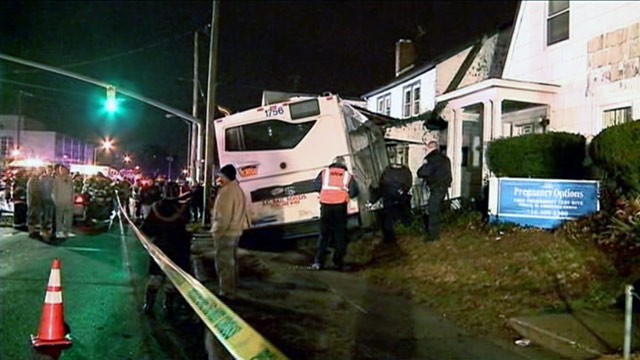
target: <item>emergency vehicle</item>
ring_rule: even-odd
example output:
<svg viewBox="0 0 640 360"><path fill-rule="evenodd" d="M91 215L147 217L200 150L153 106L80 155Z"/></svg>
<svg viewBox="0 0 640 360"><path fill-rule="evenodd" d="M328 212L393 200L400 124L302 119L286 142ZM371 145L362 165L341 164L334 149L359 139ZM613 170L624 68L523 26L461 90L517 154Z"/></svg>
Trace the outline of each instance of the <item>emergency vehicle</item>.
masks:
<svg viewBox="0 0 640 360"><path fill-rule="evenodd" d="M217 153L220 165L233 164L238 172L237 178L248 199L252 228L278 228L282 237L304 236L318 231L317 227L301 226L312 224L320 218L319 192L314 189L314 179L338 156L344 156L349 171L358 183L360 195L348 203L349 226L369 227L375 220L374 214L365 207L369 200L369 189L377 184L379 178L388 161L382 129L349 102L335 95L314 97L295 97L283 102L269 104L214 120L217 145Z"/></svg>
<svg viewBox="0 0 640 360"><path fill-rule="evenodd" d="M87 176L95 175L100 172L105 176L113 179L119 175L118 170L105 165L76 164L70 164L70 172L73 174L79 174Z"/></svg>

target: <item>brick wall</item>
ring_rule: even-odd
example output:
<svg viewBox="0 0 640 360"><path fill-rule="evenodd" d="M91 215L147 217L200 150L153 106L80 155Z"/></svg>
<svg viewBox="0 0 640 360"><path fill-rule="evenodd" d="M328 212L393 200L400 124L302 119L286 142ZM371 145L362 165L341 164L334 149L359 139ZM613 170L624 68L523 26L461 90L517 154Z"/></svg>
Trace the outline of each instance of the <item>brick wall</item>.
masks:
<svg viewBox="0 0 640 360"><path fill-rule="evenodd" d="M587 44L588 60L588 80L590 87L596 86L599 84L605 84L640 77L640 22L633 25L593 37ZM593 91L588 91L588 95L592 95Z"/></svg>

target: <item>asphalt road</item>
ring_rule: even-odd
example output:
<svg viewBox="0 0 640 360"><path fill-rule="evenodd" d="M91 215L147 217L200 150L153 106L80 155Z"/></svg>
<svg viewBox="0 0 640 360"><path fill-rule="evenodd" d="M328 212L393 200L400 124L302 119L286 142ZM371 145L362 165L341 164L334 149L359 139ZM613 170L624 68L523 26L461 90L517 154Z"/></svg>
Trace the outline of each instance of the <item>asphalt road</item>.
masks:
<svg viewBox="0 0 640 360"><path fill-rule="evenodd" d="M150 319L139 312L142 303L148 258L145 251L134 237L121 235L117 228L107 233L90 235L81 234L55 246L32 239L22 232L18 233L9 228L1 228L0 235L0 360L21 360L34 358L28 336L37 332L52 261L55 257L61 260L61 280L65 319L70 326L73 343L71 348L63 352L61 359L203 359L202 338L202 328L193 325L186 329L173 326L160 317Z"/></svg>
<svg viewBox="0 0 640 360"><path fill-rule="evenodd" d="M332 271L307 271L304 266L309 264L311 251L306 247L280 253L249 251L240 251L240 284L238 301L229 307L291 359L430 359L489 360L558 359L558 357L532 349L520 348L512 344L497 344L487 339L480 339L468 334L446 319L412 303L407 299L387 292L354 273L340 273ZM73 346L62 354L61 360L123 359L138 360L198 360L207 358L204 350L203 327L199 322L167 320L157 303L153 316L146 316L140 313L149 258L137 239L117 228L105 233L91 235L83 234L54 246L30 238L9 228L0 228L0 360L35 359L28 337L37 332L52 260L57 257L62 261L61 280L66 321L71 328Z"/></svg>

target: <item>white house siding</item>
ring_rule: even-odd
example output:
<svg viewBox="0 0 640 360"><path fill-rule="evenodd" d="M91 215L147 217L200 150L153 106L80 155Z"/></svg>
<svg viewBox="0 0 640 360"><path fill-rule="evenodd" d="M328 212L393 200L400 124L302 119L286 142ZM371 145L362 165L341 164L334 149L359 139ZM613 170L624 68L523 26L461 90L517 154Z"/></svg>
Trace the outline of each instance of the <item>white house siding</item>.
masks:
<svg viewBox="0 0 640 360"><path fill-rule="evenodd" d="M550 45L546 45L546 31L547 1L522 1L512 42L503 77L509 79L556 84L561 87L550 109L550 130L575 132L590 136L602 130L603 110L629 105L634 108L633 118L640 118L640 46L639 32L640 20L640 2L634 1L571 1L569 8L569 39Z"/></svg>

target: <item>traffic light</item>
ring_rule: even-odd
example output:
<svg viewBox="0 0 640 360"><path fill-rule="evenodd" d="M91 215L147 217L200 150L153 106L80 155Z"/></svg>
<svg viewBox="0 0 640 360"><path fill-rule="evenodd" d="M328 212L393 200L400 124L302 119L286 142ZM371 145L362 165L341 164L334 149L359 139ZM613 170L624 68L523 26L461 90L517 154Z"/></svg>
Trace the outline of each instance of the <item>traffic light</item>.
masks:
<svg viewBox="0 0 640 360"><path fill-rule="evenodd" d="M116 88L112 86L108 86L107 89L106 99L105 104L105 108L108 113L113 114L117 112L118 108L118 102L116 96Z"/></svg>

